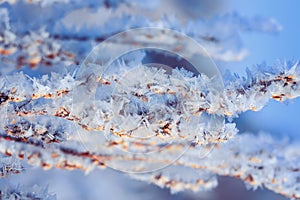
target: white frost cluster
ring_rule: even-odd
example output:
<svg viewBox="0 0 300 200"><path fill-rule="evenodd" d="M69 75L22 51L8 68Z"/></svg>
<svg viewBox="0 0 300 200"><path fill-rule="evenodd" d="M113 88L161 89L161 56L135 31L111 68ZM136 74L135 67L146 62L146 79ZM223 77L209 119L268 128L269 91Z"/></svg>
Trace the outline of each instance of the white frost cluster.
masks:
<svg viewBox="0 0 300 200"><path fill-rule="evenodd" d="M0 196L1 199L14 200L30 200L34 199L53 200L57 200L56 195L50 194L49 195L48 188L42 188L36 185L32 186L34 187L13 186L8 186L5 188L1 188L0 191L1 191Z"/></svg>
<svg viewBox="0 0 300 200"><path fill-rule="evenodd" d="M1 155L0 162L0 173L1 173L0 177L4 177L9 175L12 174L16 174L21 173L26 170L25 169L23 165L20 160L19 160L14 157L9 156L5 156Z"/></svg>

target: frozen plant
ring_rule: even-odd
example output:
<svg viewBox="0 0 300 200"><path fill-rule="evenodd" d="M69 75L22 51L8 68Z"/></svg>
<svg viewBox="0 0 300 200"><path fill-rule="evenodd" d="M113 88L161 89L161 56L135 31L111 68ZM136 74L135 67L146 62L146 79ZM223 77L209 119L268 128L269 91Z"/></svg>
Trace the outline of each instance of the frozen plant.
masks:
<svg viewBox="0 0 300 200"><path fill-rule="evenodd" d="M217 175L230 176L243 180L250 188L257 188L261 186L292 199L300 199L300 163L299 145L286 141L277 140L266 134L240 134L231 120L247 110L260 111L272 98L278 101L296 98L300 95L300 67L298 63L284 63L274 67L261 66L247 71L247 77L240 77L229 72L223 76L225 86L221 89L215 87L216 77L210 77L205 74L195 74L186 70L186 66L179 66L170 70L149 66L142 62L146 52L138 53L134 62L113 62L110 70L103 73L101 63L90 65L88 73L80 73L80 64L95 45L112 35L129 28L151 26L174 29L186 34L202 44L208 51L211 57L221 62L238 61L248 55L237 32L247 31L273 33L281 30L281 26L273 19L255 18L246 18L234 12L208 19L167 15L157 1L142 4L137 1L117 1L113 0L97 1L16 1L0 1L0 153L1 177L25 172L26 163L46 169L52 168L90 171L97 167L103 168L110 167L127 172L148 172L128 174L133 178L169 188L173 192L188 190L196 191L212 189L217 186ZM1 190L3 198L27 199L34 198L55 199L46 191L32 192L30 188L20 187ZM80 19L73 18L77 12L87 16L90 12L97 16L103 16L100 22L90 19L81 24ZM145 38L137 43L129 38L127 42L142 46L153 40L159 40L146 33L138 36ZM179 51L176 35L169 35L172 39L166 45ZM151 152L160 152L151 156Z"/></svg>

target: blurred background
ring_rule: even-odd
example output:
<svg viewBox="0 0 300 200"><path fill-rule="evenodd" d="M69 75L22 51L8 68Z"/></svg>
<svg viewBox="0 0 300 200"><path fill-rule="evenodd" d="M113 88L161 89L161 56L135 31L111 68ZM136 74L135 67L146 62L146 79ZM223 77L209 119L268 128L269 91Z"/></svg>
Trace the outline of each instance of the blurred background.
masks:
<svg viewBox="0 0 300 200"><path fill-rule="evenodd" d="M62 0L61 2L43 1L31 4L25 1L11 1L0 3L0 9L4 8L8 11L8 15L0 13L1 23L0 29L2 34L6 29L17 35L13 48L18 48L21 43L31 42L30 38L40 37L43 39L52 38L47 41L53 45L46 51L55 52L56 48L72 53L72 56L64 55L59 55L55 58L44 58L41 52L46 50L27 49L23 46L17 55L7 56L1 56L1 74L8 74L20 71L35 76L61 70L65 66L79 66L91 48L111 35L130 28L150 26L166 27L181 31L194 38L205 47L216 63L220 71L224 73L228 70L241 76L246 75L246 68L257 67L261 65L277 66L285 62L297 62L300 57L299 41L300 29L299 14L300 1L294 0L285 1L257 0L248 1L228 0L172 0L121 1L105 1L102 7L96 0L74 3ZM81 171L72 171L51 169L47 171L28 166L28 170L23 174L11 176L0 180L0 186L4 187L9 184L36 185L48 186L49 193L55 193L58 199L185 199L211 200L242 199L248 200L257 199L283 200L286 198L261 188L255 191L248 190L242 181L227 177L218 177L219 183L218 187L210 191L196 193L186 192L171 194L169 190L160 188L154 185L130 179L127 175L110 169L102 170L97 169L87 174ZM295 99L282 103L271 100L269 104L259 112L250 111L242 114L239 118L234 119L241 134L248 132L255 134L262 132L267 132L280 139L288 137L293 141L299 140L300 124L299 112L300 108L300 99ZM30 62L32 57L31 51L36 51L41 58L35 63ZM8 49L9 43L1 46ZM51 41L58 42L57 47ZM31 36L26 40L26 34ZM10 18L5 20L6 15Z"/></svg>

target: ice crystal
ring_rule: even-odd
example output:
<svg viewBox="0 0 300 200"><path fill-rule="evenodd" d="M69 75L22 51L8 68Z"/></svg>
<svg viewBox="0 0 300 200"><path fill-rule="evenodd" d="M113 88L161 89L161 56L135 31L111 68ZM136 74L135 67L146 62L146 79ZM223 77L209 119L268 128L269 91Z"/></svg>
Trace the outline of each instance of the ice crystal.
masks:
<svg viewBox="0 0 300 200"><path fill-rule="evenodd" d="M56 196L48 193L48 189L46 188L42 188L36 185L35 185L32 187L12 186L4 188L1 188L0 198L2 199L15 200L26 200L39 199L52 200L56 200Z"/></svg>

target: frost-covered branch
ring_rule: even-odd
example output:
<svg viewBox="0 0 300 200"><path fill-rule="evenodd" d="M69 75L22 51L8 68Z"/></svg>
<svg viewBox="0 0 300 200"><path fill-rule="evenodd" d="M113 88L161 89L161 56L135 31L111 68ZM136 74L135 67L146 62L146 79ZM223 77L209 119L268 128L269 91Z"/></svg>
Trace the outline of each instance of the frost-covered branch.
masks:
<svg viewBox="0 0 300 200"><path fill-rule="evenodd" d="M195 169L195 172L191 172L193 181L199 184L193 184L193 190L206 189L208 183L210 187L216 187L215 182L201 181L203 177L211 177L210 180L213 180L211 173L226 176L232 176L243 180L250 188L264 187L291 198L300 199L300 184L299 179L300 175L299 162L299 144L291 144L286 140L276 140L265 134L254 136L250 134L241 134L232 140L226 143L218 145L206 158L200 160L198 152L202 149L198 147L193 147L186 152L174 165L181 165ZM174 175L187 168L178 167L176 170L171 167L151 174L141 175L133 175L133 177L142 180L147 180L163 187L171 188L174 192L184 190L189 184L192 178L189 176ZM188 183L186 187L183 183Z"/></svg>
<svg viewBox="0 0 300 200"><path fill-rule="evenodd" d="M272 98L279 101L283 101L287 99L295 98L299 96L299 82L300 78L299 67L297 63L290 66L286 66L281 70L273 71L275 70L264 71L263 67L255 72L248 71L248 78L229 75L225 77L227 81L224 91L213 91L208 87L213 87L214 79L210 79L205 76L191 77L184 70L180 71L173 70L175 74L169 86L165 87L158 86L162 83L157 82L160 78L161 80L169 78L163 72L147 70L145 72L142 66L136 70L142 70L143 76L140 81L137 76L136 82L142 81L144 85L140 85L136 90L140 89L139 93L127 95L134 96L142 101L146 101L150 98L142 94L147 92L141 90L147 90L152 93L174 95L182 91L185 99L185 109L196 115L197 113L206 112L210 114L214 114L230 116L237 116L237 114L249 110L258 111ZM70 74L61 75L53 73L52 76L45 75L41 79L31 78L23 74L17 74L5 77L1 77L1 105L11 102L25 102L42 98L49 99L48 106L54 108L48 114L52 115L59 112L64 106L55 105L55 101L69 99L73 100L72 92L76 92L77 84L84 84L75 80ZM131 87L125 79L123 84L115 76L109 77L96 77L87 81L94 81L98 82L100 88L106 86L109 90L114 90L116 86L127 88ZM25 109L17 111L18 115L25 115L33 110L33 105ZM101 107L101 100L94 105ZM143 81L144 77L151 77L148 81ZM121 72L126 74L131 72L126 72L124 68ZM39 110L41 113L46 111L45 107L43 110ZM152 79L154 74L158 79ZM21 86L18 81L23 83ZM65 112L71 112L70 109ZM72 118L78 118L77 115ZM38 107L34 111L38 111ZM185 81L180 80L184 78Z"/></svg>
<svg viewBox="0 0 300 200"><path fill-rule="evenodd" d="M281 30L281 26L273 19L254 18L252 19L241 16L236 13L216 17L210 20L196 19L192 19L187 23L183 22L178 18L167 15L164 10L159 7L159 3L153 5L151 11L152 15L145 15L146 7L135 1L100 1L97 3L91 1L23 1L30 4L24 4L19 1L8 1L10 4L6 6L12 9L10 14L7 7L0 8L0 61L3 66L0 68L1 72L5 74L15 68L20 68L25 66L29 66L33 68L40 67L65 67L71 64L78 64L86 55L96 42L100 42L106 39L113 34L123 31L120 27L132 28L143 27L162 27L177 30L190 36L202 43L205 48L209 51L211 56L217 59L227 61L239 61L247 55L247 51L242 46L237 31L253 31L273 33ZM103 18L98 16L105 12L107 16L104 21L95 24L87 22L84 26L78 24L76 20L68 16L85 9L94 10L95 14L94 18ZM232 28L228 28L220 35L219 33L225 25ZM124 14L121 21L119 14L119 12ZM135 16L132 15L132 9L134 9ZM159 20L153 16L160 16ZM18 15L25 16L20 19ZM18 19L14 21L14 16ZM31 20L31 24L26 22ZM27 23L27 27L22 25Z"/></svg>
<svg viewBox="0 0 300 200"><path fill-rule="evenodd" d="M283 101L287 99L297 98L300 94L300 76L299 63L292 64L288 64L284 63L280 68L280 65L271 67L267 67L263 65L259 65L256 69L251 70L247 70L247 78L241 77L237 75L234 76L230 75L223 78L227 81L226 92L227 99L225 104L225 114L229 116L234 115L235 117L239 113L249 110L257 111L263 108L269 100L271 98L278 101Z"/></svg>
<svg viewBox="0 0 300 200"><path fill-rule="evenodd" d="M16 117L25 117L39 115L54 116L75 122L85 130L96 131L108 131L117 136L124 138L131 138L126 132L141 126L141 122L154 125L158 128L151 127L158 135L165 134L173 136L179 131L190 137L206 138L205 142L215 142L230 139L233 135L232 130L228 132L226 126L219 128L213 125L203 113L220 116L236 116L240 113L249 110L259 110L272 98L280 100L287 98L295 98L299 96L299 68L296 63L293 67L285 69L281 72L271 74L266 72L259 74L255 78L249 74L248 80L237 78L228 84L222 92L213 87L214 79L209 79L204 75L195 77L188 74L183 70L173 70L173 76L166 75L163 70L155 70L142 66L137 67L135 73L130 72L134 76L138 73L143 73L143 76L138 77L133 82L127 74L128 79L117 79L113 76L90 79L85 81L98 81L100 90L105 88L106 92L95 99L90 99L89 95L76 90L79 86L87 83L76 80L68 74L64 75L53 74L49 77L44 75L41 79L31 78L21 74L16 74L9 77L2 77L1 107L7 114L3 115L17 124ZM124 112L123 116L129 115L123 119L116 119L114 113ZM166 110L157 118L157 109ZM191 116L196 124L190 130ZM124 127L120 129L116 124L125 125L128 129ZM82 96L86 96L85 103L82 105ZM119 71L127 75L126 68ZM12 132L11 128L5 127L6 131ZM127 91L137 91L134 93L123 93ZM17 81L22 81L24 85L19 85ZM200 136L192 133L200 131ZM146 81L144 77L152 77ZM155 105L157 101L164 103ZM202 124L205 120L208 124ZM139 82L144 84L135 85ZM113 105L118 102L118 106Z"/></svg>
<svg viewBox="0 0 300 200"><path fill-rule="evenodd" d="M262 186L292 198L299 198L299 182L297 178L299 174L297 149L296 145L287 146L265 136L237 135L234 124L227 124L224 120L216 121L204 116L231 116L235 117L242 112L262 108L270 98L280 96L282 100L299 96L299 65L295 64L290 67L286 66L282 70L269 72L261 70L248 75L248 79L236 77L227 83L223 92L216 91L212 84L214 80L203 75L195 76L182 69L173 69L172 74L166 74L163 70L139 65L134 69L135 81L127 76L117 78L109 75L78 80L68 74L54 74L37 79L20 74L2 77L3 82L1 92L2 98L0 107L5 115L1 116L4 122L0 138L0 151L8 156L15 156L27 160L31 164L48 169L52 167L68 169L80 169L89 171L98 166L102 168L120 162L141 162L145 164L166 164L171 166L162 171L133 177L155 183L163 187L168 187L175 191L180 191L185 189L198 190L211 188L216 186L216 180L213 174L238 177L254 187ZM174 140L170 147L176 148L177 153L184 149L185 144L192 144L191 148L176 162L172 162L172 157L167 153L158 154L154 159L145 154L119 154L115 149L121 149L132 152L141 150L145 152L152 150L159 151L168 146L166 141ZM133 133L139 129L143 130L139 119L147 119L148 126L156 133L153 140L137 139ZM81 85L88 85L95 80L102 92L95 98L89 100L90 91L76 95ZM113 112L124 104L123 116L126 111L126 107L130 102L122 102L133 98L135 102L130 109L131 114L127 116L130 120L114 118ZM199 176L192 176L194 179L185 179L185 176L173 176L169 170L202 170ZM171 113L165 112L159 118L159 122L151 113L153 108L156 113L154 97L158 101L161 111L171 109ZM92 144L96 140L98 144L96 149L90 149L80 148L82 142L86 144ZM112 100L118 100L118 107L112 107ZM201 149L208 156L204 158L199 156ZM125 66L121 67L121 73L128 74ZM16 85L15 80L23 81L24 85ZM85 95L84 106L81 99L76 99ZM87 136L81 139L77 133ZM137 76L141 72L146 76ZM217 145L211 153L213 145ZM107 100L106 95L112 97ZM136 115L141 111L143 115ZM125 91L137 91L133 93ZM132 127L136 128L129 132ZM121 99L116 98L121 95Z"/></svg>
<svg viewBox="0 0 300 200"><path fill-rule="evenodd" d="M196 191L205 189L206 190L217 186L214 174L226 176L232 176L243 180L250 186L255 188L262 186L291 198L299 198L299 150L296 144L287 146L285 141L281 140L277 141L265 135L255 136L246 134L237 136L236 138L226 143L219 145L204 159L199 156L202 146L193 146L186 152L184 156L167 168L161 171L142 175L132 175L134 178L154 183L162 187L168 187L174 192L188 189ZM29 163L40 166L47 169L53 167L68 169L75 169L90 170L97 166L102 168L106 166L106 162L114 159L119 160L118 155L98 154L92 154L88 152L70 148L59 147L40 150L35 144L29 144L31 146L26 148ZM20 152L24 143L20 141L11 144L1 141L1 151L13 154ZM147 156L134 157L134 159L146 161L151 163L154 160L147 160ZM170 162L164 158L158 156L156 162ZM121 159L133 159L129 156L125 157L121 157ZM191 176L187 175L189 171Z"/></svg>
<svg viewBox="0 0 300 200"><path fill-rule="evenodd" d="M0 168L2 177L24 171L23 163L28 163L42 168L79 169L88 172L97 167L103 168L110 167L129 172L146 172L169 166L163 169L150 173L129 175L136 179L153 183L161 187L170 188L172 192L187 190L195 191L212 189L217 186L217 175L236 177L246 182L249 187L256 188L262 186L293 199L300 199L299 149L297 145L274 139L264 135L238 134L234 123L228 123L228 118L233 118L248 110L257 111L263 108L271 98L280 101L300 97L300 72L298 63L268 68L261 66L254 70L248 71L246 78L228 74L224 75L225 87L216 87L216 78L191 73L180 67L167 72L161 68L147 66L139 62L128 68L127 62L113 63L113 70L104 74L98 62L78 76L77 66L97 43L107 40L110 36L130 28L147 27L161 27L176 30L193 38L206 48L212 58L222 61L239 61L247 55L247 51L243 46L239 33L243 31L273 33L279 32L282 28L273 18L248 18L235 13L229 13L208 18L171 15L162 1L149 1L141 3L134 0L75 1L71 0L14 0L0 1L0 154ZM169 47L173 52L180 53L186 44L177 42L183 40L176 34L168 35L168 39L146 32L140 32L139 37L132 37L128 34L125 43L119 44L119 40L108 40L117 47L123 45L139 47L156 42ZM55 199L45 191L33 191L27 188L1 190L1 198L29 199L34 198ZM187 53L192 56L194 49L187 48ZM82 14L91 18L78 19ZM31 75L26 75L26 70L33 70ZM39 72L49 75L40 76ZM159 152L152 156L148 156L154 152Z"/></svg>

